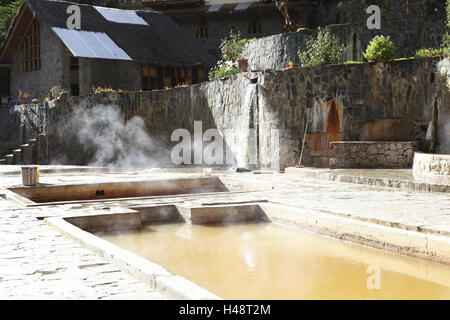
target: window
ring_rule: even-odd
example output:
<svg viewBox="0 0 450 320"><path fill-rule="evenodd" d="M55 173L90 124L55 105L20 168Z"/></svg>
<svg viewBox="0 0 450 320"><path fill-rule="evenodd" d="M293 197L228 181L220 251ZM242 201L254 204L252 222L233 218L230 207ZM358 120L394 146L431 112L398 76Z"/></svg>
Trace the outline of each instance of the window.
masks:
<svg viewBox="0 0 450 320"><path fill-rule="evenodd" d="M198 39L204 39L208 38L207 24L206 23L204 20L200 20L197 25L197 27L195 37Z"/></svg>
<svg viewBox="0 0 450 320"><path fill-rule="evenodd" d="M39 26L39 22L36 20L34 20L31 25L29 30L25 37L22 45L19 50L19 55L20 67L19 65L20 72L31 72L40 70L41 65L40 56L40 45Z"/></svg>
<svg viewBox="0 0 450 320"><path fill-rule="evenodd" d="M179 85L196 84L206 80L204 69L201 67L180 67L164 66L166 67L151 65L142 65L142 90L147 91L175 87Z"/></svg>
<svg viewBox="0 0 450 320"><path fill-rule="evenodd" d="M257 19L253 19L251 20L250 21L248 30L248 34L257 34L262 33L261 27L259 21Z"/></svg>
<svg viewBox="0 0 450 320"><path fill-rule="evenodd" d="M352 49L352 60L354 61L358 61L358 51L357 42L357 38L356 34L353 34Z"/></svg>
<svg viewBox="0 0 450 320"><path fill-rule="evenodd" d="M80 92L79 79L79 61L77 57L71 57L70 60L70 82L71 92L73 96L79 96Z"/></svg>

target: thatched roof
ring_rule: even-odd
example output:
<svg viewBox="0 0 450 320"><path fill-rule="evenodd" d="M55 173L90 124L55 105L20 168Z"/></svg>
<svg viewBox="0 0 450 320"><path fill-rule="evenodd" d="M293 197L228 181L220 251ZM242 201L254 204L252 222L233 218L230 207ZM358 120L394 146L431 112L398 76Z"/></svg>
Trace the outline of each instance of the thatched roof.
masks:
<svg viewBox="0 0 450 320"><path fill-rule="evenodd" d="M93 6L61 1L37 0L25 0L13 22L8 34L0 49L0 63L10 63L10 54L18 48L8 48L13 42L17 47L17 42L11 41L11 38L24 36L14 28L14 24L20 24L21 16L30 16L23 13L31 11L38 20L52 28L58 28L67 29L67 19L71 15L67 13L67 8L72 5L78 5L81 10L81 30L107 34L106 35L135 62L171 66L209 66L215 63L214 59L198 41L194 39L192 35L165 14L154 11L135 11L114 9L118 15L137 15L137 19L142 18L147 24L120 23L108 20Z"/></svg>

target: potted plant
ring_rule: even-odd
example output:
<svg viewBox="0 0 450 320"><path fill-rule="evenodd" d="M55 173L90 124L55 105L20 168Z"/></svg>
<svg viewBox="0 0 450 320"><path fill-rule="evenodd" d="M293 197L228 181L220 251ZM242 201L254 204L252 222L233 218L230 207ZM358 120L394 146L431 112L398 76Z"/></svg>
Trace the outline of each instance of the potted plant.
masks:
<svg viewBox="0 0 450 320"><path fill-rule="evenodd" d="M238 64L238 68L242 71L246 71L248 66L248 59L242 58L241 57L237 59Z"/></svg>
<svg viewBox="0 0 450 320"><path fill-rule="evenodd" d="M19 90L19 103L22 104L26 104L28 99L30 95L28 92L23 93L23 92L20 88Z"/></svg>

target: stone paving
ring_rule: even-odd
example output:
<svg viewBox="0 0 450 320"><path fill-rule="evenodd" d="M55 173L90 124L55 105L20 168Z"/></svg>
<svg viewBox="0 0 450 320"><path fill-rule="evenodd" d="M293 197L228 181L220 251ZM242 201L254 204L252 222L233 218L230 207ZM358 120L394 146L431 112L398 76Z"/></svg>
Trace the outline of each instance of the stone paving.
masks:
<svg viewBox="0 0 450 320"><path fill-rule="evenodd" d="M117 205L117 201L109 200L102 203L84 204L45 205L34 207L22 207L17 203L1 196L6 193L3 188L21 184L20 167L2 166L0 172L0 299L165 299L164 296L120 270L95 254L48 226L37 217L51 216L82 215L89 211L97 211L112 206ZM121 206L162 203L191 202L206 204L222 202L257 201L266 200L307 209L313 212L325 212L405 229L450 236L450 198L448 193L442 193L402 191L397 189L329 181L305 177L290 176L285 174L259 174L216 171L231 191L242 191L243 184L248 192L238 192L229 194L177 196L154 199L120 201ZM108 181L126 181L136 179L155 179L197 176L202 169L182 170L171 169L138 171L137 175L116 171L107 173L71 172L51 173L52 167L42 167L41 183L56 184Z"/></svg>

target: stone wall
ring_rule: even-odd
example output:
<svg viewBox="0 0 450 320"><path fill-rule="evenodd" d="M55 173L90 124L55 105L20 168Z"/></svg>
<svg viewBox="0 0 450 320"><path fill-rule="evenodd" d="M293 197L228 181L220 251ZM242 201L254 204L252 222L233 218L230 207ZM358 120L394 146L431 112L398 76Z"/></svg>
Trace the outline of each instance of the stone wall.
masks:
<svg viewBox="0 0 450 320"><path fill-rule="evenodd" d="M446 154L450 154L450 60L447 58L439 62L437 69L438 69L437 76L437 98L433 110L432 120L435 122L436 128L436 146L434 151L437 153Z"/></svg>
<svg viewBox="0 0 450 320"><path fill-rule="evenodd" d="M438 48L441 43L442 36L444 32L444 25L445 21L441 13L435 14L416 16L407 16L399 18L383 19L381 30L369 30L366 25L366 21L358 23L350 23L330 25L331 30L342 42L348 46L348 50L344 57L344 61L364 61L363 55L368 45L375 35L379 35L390 36L398 49L398 58L414 56L415 52L419 49L424 48ZM285 34L279 34L262 38L252 41L247 44L243 54L249 61L249 70L282 69L290 60L297 66L301 65L298 55L298 49L305 50L305 43L308 38L317 34L317 29L307 29L302 31Z"/></svg>
<svg viewBox="0 0 450 320"><path fill-rule="evenodd" d="M187 87L147 92L127 92L116 94L108 93L78 97L63 98L59 101L39 106L26 106L13 110L9 110L11 121L0 126L4 133L12 126L11 132L21 131L16 127L26 123L22 119L30 119L26 130L34 130L38 133L48 133L50 158L62 163L79 164L89 164L96 150L78 141L77 133L80 129L73 112L80 109L88 113L97 105L118 105L127 122L134 116L140 116L144 121L147 133L159 143L154 152L164 154L160 164L166 166L171 163L170 152L177 142L170 141L171 133L178 128L185 128L193 135L195 121L202 121L202 131L213 128L218 129L232 153L234 165L246 167L252 157L257 159L256 166L279 170L298 164L303 143L303 136L307 128L302 164L309 166L329 167L330 143L338 141L418 141L417 148L421 150L430 121L436 114L435 109L443 110L445 101L442 97L448 92L437 83L435 70L438 59L418 59L381 64L334 65L317 68L295 68L288 70L270 70L263 72L239 74L226 78ZM448 141L436 140L436 150L448 149ZM436 135L442 135L446 127L437 122ZM441 119L442 111L436 118ZM3 134L4 139L12 138Z"/></svg>
<svg viewBox="0 0 450 320"><path fill-rule="evenodd" d="M414 142L382 142L360 141L346 141L344 142L332 142L330 148L330 168L336 169L345 168L390 168L394 169L409 168L413 165L414 153L418 145Z"/></svg>
<svg viewBox="0 0 450 320"><path fill-rule="evenodd" d="M407 61L400 61L387 64L376 64L334 65L317 68L295 68L288 70L269 70L261 73L259 103L261 115L270 126L278 128L280 133L280 145L282 158L281 167L297 164L301 152L303 135L308 122L308 126L302 163L309 166L324 167L329 166L329 144L334 141L423 141L439 94L435 82L436 59L418 59ZM444 128L438 127L438 132Z"/></svg>
<svg viewBox="0 0 450 320"><path fill-rule="evenodd" d="M17 131L22 130L26 123L34 123L31 127L35 129L34 135L46 133L49 143L49 159L55 163L80 164L88 164L92 162L96 151L90 143L81 143L78 134L80 124L75 117L81 114L89 116L95 106L104 107L106 112L106 106L118 106L124 116L124 121L128 121L135 116L139 116L144 121L146 130L154 143L154 153L158 155L158 166L172 166L171 153L173 147L180 141L171 141L171 136L175 129L187 129L194 138L194 121L201 121L202 134L209 129L217 129L226 142L226 148L223 153L230 152L232 161L227 165L246 166L250 157L250 144L254 143L254 137L250 137L250 130L253 114L250 110L255 109L256 91L256 84L251 84L247 77L237 75L230 78L213 82L168 90L159 90L148 92L105 93L80 97L69 97L64 95L58 100L40 105L37 109L31 105L18 106L10 111L12 117L18 117L15 122L8 121ZM20 141L9 136L5 136L5 140L11 140L8 146ZM105 131L106 136L111 132ZM205 141L203 147L209 143Z"/></svg>

